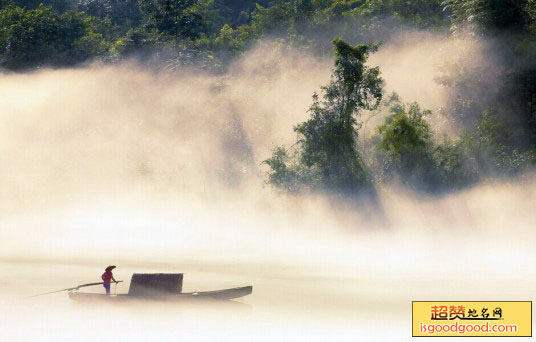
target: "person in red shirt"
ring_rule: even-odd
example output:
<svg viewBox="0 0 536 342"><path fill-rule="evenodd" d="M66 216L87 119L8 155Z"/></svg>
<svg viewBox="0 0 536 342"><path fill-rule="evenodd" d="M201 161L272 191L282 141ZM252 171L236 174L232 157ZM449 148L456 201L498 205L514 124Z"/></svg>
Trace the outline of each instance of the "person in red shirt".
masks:
<svg viewBox="0 0 536 342"><path fill-rule="evenodd" d="M110 287L111 281L116 282L115 277L114 279L112 271L115 267L116 269L116 266L107 266L105 270L101 277L104 283L103 285L106 291L106 295L110 295Z"/></svg>

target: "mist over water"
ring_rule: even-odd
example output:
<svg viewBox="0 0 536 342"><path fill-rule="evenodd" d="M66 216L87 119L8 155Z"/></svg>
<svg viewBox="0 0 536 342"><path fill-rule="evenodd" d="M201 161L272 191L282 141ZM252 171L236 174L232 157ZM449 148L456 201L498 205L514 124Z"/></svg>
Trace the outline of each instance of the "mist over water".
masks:
<svg viewBox="0 0 536 342"><path fill-rule="evenodd" d="M211 75L192 70L179 70L171 74L149 70L133 62L113 66L93 65L78 69L44 70L31 73L3 75L0 81L0 284L0 339L8 341L27 340L232 340L410 340L411 300L531 300L535 276L534 242L536 179L532 174L513 180L488 180L468 190L433 198L392 186L379 188L379 205L355 207L317 195L285 196L264 185L262 162L276 145L296 142L292 126L306 119L312 93L328 82L332 61L318 59L296 51L278 49L264 42L236 62L225 75ZM84 306L70 302L64 293L23 301L26 296L99 280L104 266L117 263L116 278L126 280L116 290L125 293L133 272L185 272L184 291L209 290L252 284L254 293L229 306L180 307L164 304L116 306ZM434 81L436 66L455 57L462 61L477 59L481 52L479 42L422 34L388 42L371 59L371 64L380 66L388 91L396 90L405 101L419 101L424 107L436 110L447 102L448 92ZM437 120L431 124L455 132ZM100 286L87 291L102 292Z"/></svg>

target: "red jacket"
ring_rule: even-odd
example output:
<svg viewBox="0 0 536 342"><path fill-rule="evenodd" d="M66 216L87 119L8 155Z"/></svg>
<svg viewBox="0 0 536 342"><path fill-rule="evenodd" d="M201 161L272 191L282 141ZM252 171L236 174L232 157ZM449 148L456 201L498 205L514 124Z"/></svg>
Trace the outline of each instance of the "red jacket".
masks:
<svg viewBox="0 0 536 342"><path fill-rule="evenodd" d="M111 283L111 279L113 278L113 275L111 271L105 271L102 275L101 277L105 284L106 283Z"/></svg>

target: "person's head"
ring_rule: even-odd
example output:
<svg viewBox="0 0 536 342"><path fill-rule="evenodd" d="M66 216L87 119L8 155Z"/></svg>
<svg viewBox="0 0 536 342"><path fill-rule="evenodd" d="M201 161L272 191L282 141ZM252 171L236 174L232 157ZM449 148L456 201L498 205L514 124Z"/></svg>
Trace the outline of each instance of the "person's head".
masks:
<svg viewBox="0 0 536 342"><path fill-rule="evenodd" d="M113 265L106 267L105 271L111 271L115 268L117 267Z"/></svg>

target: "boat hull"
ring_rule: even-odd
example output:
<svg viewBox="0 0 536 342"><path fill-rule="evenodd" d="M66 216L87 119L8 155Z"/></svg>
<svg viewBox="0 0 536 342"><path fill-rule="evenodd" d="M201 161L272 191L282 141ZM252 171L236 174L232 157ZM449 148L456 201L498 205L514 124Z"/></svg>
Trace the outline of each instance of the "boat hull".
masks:
<svg viewBox="0 0 536 342"><path fill-rule="evenodd" d="M208 300L230 300L246 296L252 293L252 286L244 286L235 288L211 291L184 293L169 295L147 296L135 296L126 294L112 295L99 294L78 292L74 291L69 292L69 298L74 301L87 302L103 301L114 302L139 301L153 301L174 302Z"/></svg>

